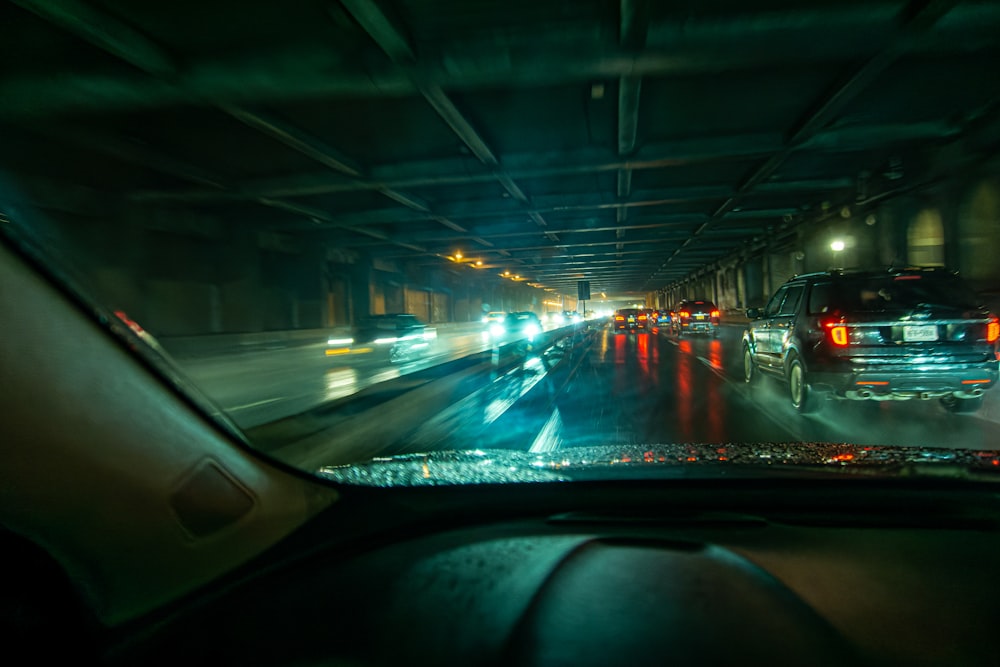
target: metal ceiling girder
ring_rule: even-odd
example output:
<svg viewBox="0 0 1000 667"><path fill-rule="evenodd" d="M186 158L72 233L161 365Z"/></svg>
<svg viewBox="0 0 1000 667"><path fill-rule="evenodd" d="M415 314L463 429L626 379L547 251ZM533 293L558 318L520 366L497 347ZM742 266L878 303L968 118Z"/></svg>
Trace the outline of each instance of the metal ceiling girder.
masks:
<svg viewBox="0 0 1000 667"><path fill-rule="evenodd" d="M147 73L159 77L171 78L179 71L175 62L160 46L123 22L79 0L13 0L15 4L58 26Z"/></svg>
<svg viewBox="0 0 1000 667"><path fill-rule="evenodd" d="M511 196L526 205L530 205L529 199L511 178L500 170L500 162L486 142L438 84L417 81L418 91L455 134L484 165L495 170L495 177ZM409 66L416 62L416 56L407 39L373 0L342 0L344 6L393 62ZM546 221L535 212L531 218L541 227L546 227Z"/></svg>
<svg viewBox="0 0 1000 667"><path fill-rule="evenodd" d="M229 105L220 105L219 109L240 122L275 139L281 143L311 158L337 172L352 177L362 177L362 169L358 164L327 145L319 139L292 125L266 112Z"/></svg>
<svg viewBox="0 0 1000 667"><path fill-rule="evenodd" d="M801 144L831 122L835 116L860 94L899 57L904 47L906 39L919 32L929 28L952 9L957 4L957 0L912 0L899 15L900 27L888 46L868 59L845 80L817 102L811 110L793 126L789 132L784 148L772 155L741 183L735 195L726 199L713 213L712 218L719 218L728 215L740 196L749 192L772 175ZM680 253L680 249L665 261L666 266ZM643 289L649 284L647 279Z"/></svg>
<svg viewBox="0 0 1000 667"><path fill-rule="evenodd" d="M689 163L742 160L772 155L782 149L783 143L779 135L751 134L678 141L645 146L629 159L607 156L604 151L586 150L545 154L513 155L505 159L507 178L518 180L617 171L621 174L629 174L633 171L674 167ZM308 173L292 177L271 178L248 182L244 188L246 198L320 195L371 190L463 185L495 182L500 177L493 171L475 173L449 161L416 162L411 165L372 168L369 180L335 178L325 172ZM835 128L820 133L803 143L800 148L845 152L858 151L886 143L900 143L957 135L962 128L949 124L920 122L901 124ZM234 195L213 190L140 192L134 198L149 201L201 201L224 200ZM619 192L627 192L620 179ZM449 173L442 173L445 168L454 169Z"/></svg>
<svg viewBox="0 0 1000 667"><path fill-rule="evenodd" d="M275 53L262 67L248 68L242 58L191 63L182 71L174 72L172 62L157 47L146 54L147 47L128 30L108 27L108 17L97 13L97 20L86 20L95 11L78 0L17 0L19 5L58 24L69 27L95 45L113 54L128 53L138 68L172 77L169 83L144 77L79 72L6 81L0 88L0 116L25 118L75 109L135 109L197 101L207 104L264 104L283 100L343 96L392 96L417 93L415 77L451 90L496 85L540 85L635 76L679 75L755 68L786 62L790 52L801 62L848 63L864 58L864 41L854 44L837 36L890 24L892 6L886 3L794 9L786 11L693 20L688 17L653 22L649 27L647 48L640 54L622 54L619 45L594 44L591 26L579 26L579 42L593 48L570 49L554 44L541 49L533 43L524 53L484 53L462 48L460 38L434 62L406 68L391 64L349 67L324 44L304 51L299 44L287 53ZM1000 11L983 3L966 3L955 8L956 21L976 45L993 48ZM906 47L917 52L961 52L968 44L945 36L919 32L906 38ZM406 51L383 41L385 51L406 57ZM297 77L286 76L289 61L299 66ZM810 29L812 39L804 45L801 30ZM561 26L562 45L566 43L568 26ZM112 95L93 95L97 91L114 91Z"/></svg>
<svg viewBox="0 0 1000 667"><path fill-rule="evenodd" d="M151 40L107 14L95 10L76 0L47 0L43 3L32 0L19 0L22 5L46 19L86 39L97 46L155 76L162 77L172 76L176 69L163 50ZM250 127L267 135L339 173L351 177L361 177L362 173L360 166L308 133L270 114L223 103L217 107L228 115ZM404 195L387 188L378 188L383 194L415 210L427 211L427 207ZM459 225L438 216L438 221L456 231L465 231ZM360 231L364 235L390 240L389 237ZM220 185L215 178L207 180L214 185ZM155 163L164 165L164 158L159 158ZM420 247L402 244L400 246L415 249ZM193 171L185 168L180 173L189 174ZM286 207L285 210L294 211L296 207ZM197 182L206 182L205 178L199 178Z"/></svg>

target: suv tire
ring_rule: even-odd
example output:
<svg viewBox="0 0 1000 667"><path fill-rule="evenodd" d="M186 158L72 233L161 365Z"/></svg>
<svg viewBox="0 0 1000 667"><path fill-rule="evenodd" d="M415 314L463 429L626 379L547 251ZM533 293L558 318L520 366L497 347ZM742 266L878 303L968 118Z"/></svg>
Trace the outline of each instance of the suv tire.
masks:
<svg viewBox="0 0 1000 667"><path fill-rule="evenodd" d="M940 399L942 404L946 411L958 414L964 414L973 413L979 410L983 402L983 396L973 398L963 399L952 397Z"/></svg>
<svg viewBox="0 0 1000 667"><path fill-rule="evenodd" d="M760 371L757 367L753 359L749 345L743 345L743 360L744 380L748 385L753 385L758 383L760 376Z"/></svg>
<svg viewBox="0 0 1000 667"><path fill-rule="evenodd" d="M790 400L794 409L801 414L815 413L820 407L819 397L808 382L808 375L804 366L797 356L793 356L788 363L787 376Z"/></svg>

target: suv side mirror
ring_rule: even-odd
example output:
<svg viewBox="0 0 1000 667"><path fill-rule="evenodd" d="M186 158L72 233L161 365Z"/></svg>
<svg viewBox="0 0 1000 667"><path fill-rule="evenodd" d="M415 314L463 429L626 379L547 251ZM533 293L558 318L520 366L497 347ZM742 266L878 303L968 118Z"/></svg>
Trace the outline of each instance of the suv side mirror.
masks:
<svg viewBox="0 0 1000 667"><path fill-rule="evenodd" d="M761 308L750 308L746 310L746 315L749 319L753 320L761 318Z"/></svg>

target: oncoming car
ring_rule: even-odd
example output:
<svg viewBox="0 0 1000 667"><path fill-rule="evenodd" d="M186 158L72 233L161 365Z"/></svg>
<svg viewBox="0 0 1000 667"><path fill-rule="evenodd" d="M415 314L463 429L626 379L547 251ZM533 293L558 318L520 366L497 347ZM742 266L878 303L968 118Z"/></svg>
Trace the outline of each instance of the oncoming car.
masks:
<svg viewBox="0 0 1000 667"><path fill-rule="evenodd" d="M490 330L493 335L511 340L522 339L532 339L542 332L542 324L537 314L529 311L508 313L502 325L493 325L497 328Z"/></svg>
<svg viewBox="0 0 1000 667"><path fill-rule="evenodd" d="M980 302L975 293L956 275L943 269L892 269L876 271L829 271L798 276L780 287L764 308L746 311L751 321L743 337L743 364L746 383L755 382L759 372L778 377L788 384L791 403L798 412L812 412L820 407L823 394L845 399L883 401L891 400L936 399L950 412L974 412L982 405L984 392L996 384L998 377L998 343L1000 323Z"/></svg>
<svg viewBox="0 0 1000 667"><path fill-rule="evenodd" d="M430 352L432 343L436 336L436 331L429 328L414 315L406 313L371 315L362 320L358 327L349 335L337 335L328 339L327 343L326 356L336 358L353 358L361 356L386 357L392 363L406 362L420 357Z"/></svg>
<svg viewBox="0 0 1000 667"><path fill-rule="evenodd" d="M508 314L503 311L491 311L482 317L481 322L487 327L496 324L502 323Z"/></svg>

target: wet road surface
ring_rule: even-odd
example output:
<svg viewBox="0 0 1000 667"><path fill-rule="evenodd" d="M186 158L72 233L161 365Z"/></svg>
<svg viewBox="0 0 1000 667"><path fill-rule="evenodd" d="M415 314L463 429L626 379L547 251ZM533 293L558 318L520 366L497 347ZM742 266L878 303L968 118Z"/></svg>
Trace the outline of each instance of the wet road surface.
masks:
<svg viewBox="0 0 1000 667"><path fill-rule="evenodd" d="M826 442L879 445L926 446L995 449L1000 446L1000 389L989 390L981 412L971 415L947 414L937 401L876 402L826 401L817 415L799 415L790 407L785 384L767 377L752 387L742 381L741 326L722 326L718 338L694 334L679 338L660 330L616 334L604 327L592 333L578 353L555 371L546 373L540 365L523 373L523 389L504 390L517 400L488 400L463 406L461 413L449 422L452 432L462 437L447 448L498 447L547 451L563 447L616 444L774 442ZM185 371L241 426L246 428L291 415L389 379L491 347L478 330L452 332L440 339L431 355L417 362L397 365L374 359L348 364L324 358L324 344L256 353L250 358L222 358L189 364Z"/></svg>

